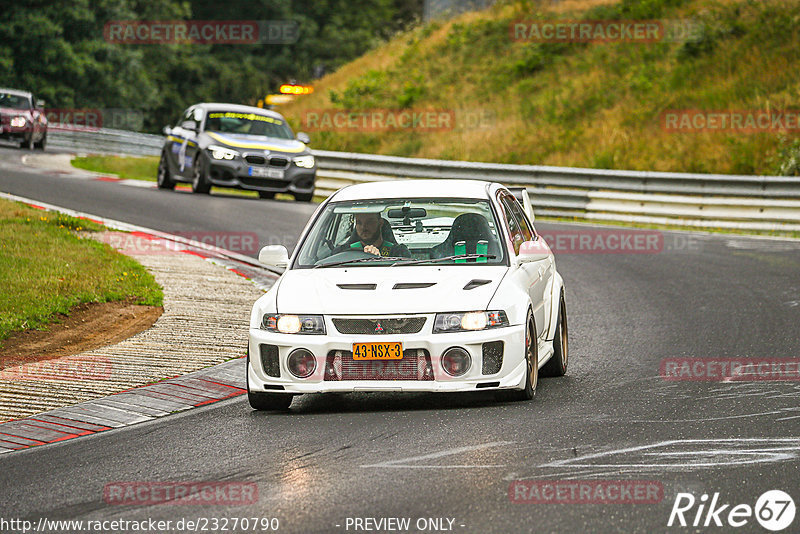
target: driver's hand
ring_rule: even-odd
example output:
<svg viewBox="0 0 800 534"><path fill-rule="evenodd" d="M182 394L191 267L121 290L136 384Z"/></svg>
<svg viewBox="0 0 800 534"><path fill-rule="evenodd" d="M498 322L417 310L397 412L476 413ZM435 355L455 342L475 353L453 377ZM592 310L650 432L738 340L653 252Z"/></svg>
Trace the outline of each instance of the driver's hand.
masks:
<svg viewBox="0 0 800 534"><path fill-rule="evenodd" d="M380 256L380 251L376 246L372 245L368 245L364 247L363 252L371 254Z"/></svg>

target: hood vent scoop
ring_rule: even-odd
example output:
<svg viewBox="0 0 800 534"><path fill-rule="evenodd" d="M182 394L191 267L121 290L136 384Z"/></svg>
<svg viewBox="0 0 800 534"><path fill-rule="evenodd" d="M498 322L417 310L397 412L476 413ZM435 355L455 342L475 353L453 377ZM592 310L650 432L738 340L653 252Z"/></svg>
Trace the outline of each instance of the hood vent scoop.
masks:
<svg viewBox="0 0 800 534"><path fill-rule="evenodd" d="M491 283L491 280L481 279L473 279L465 285L463 289L465 290L469 290Z"/></svg>
<svg viewBox="0 0 800 534"><path fill-rule="evenodd" d="M430 287L437 284L434 282L429 282L427 283L423 282L418 283L396 283L393 287L393 289L421 289Z"/></svg>
<svg viewBox="0 0 800 534"><path fill-rule="evenodd" d="M374 284L364 283L354 283L352 284L336 284L340 289L349 290L375 290L377 286L373 283Z"/></svg>

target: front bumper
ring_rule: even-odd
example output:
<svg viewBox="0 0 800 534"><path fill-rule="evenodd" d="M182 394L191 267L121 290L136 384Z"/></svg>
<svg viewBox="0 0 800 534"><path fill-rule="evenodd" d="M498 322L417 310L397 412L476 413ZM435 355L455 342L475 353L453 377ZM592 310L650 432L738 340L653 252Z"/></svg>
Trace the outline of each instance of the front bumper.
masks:
<svg viewBox="0 0 800 534"><path fill-rule="evenodd" d="M7 123L3 123L0 127L0 139L21 141L26 139L30 135L31 129L30 127L10 127Z"/></svg>
<svg viewBox="0 0 800 534"><path fill-rule="evenodd" d="M296 166L291 160L291 156L285 156L288 164L284 166L273 166L266 164L250 164L241 158L233 160L210 160L209 173L209 181L216 186L277 193L293 193L308 194L314 191L316 168L309 169ZM257 176L259 171L272 173L274 176Z"/></svg>
<svg viewBox="0 0 800 534"><path fill-rule="evenodd" d="M249 353L248 378L250 390L256 392L289 393L294 394L331 392L394 391L441 392L462 392L483 389L519 389L524 386L526 367L524 359L524 325L519 325L473 332L445 334L431 334L434 314L430 314L421 333L414 334L352 335L337 332L329 316L325 316L326 335L279 334L259 329L249 329ZM402 342L404 351L415 350L426 351L429 356L434 380L403 380L383 379L361 380L324 380L328 355L336 351L351 354L354 343L380 342L397 341ZM470 368L463 376L453 377L447 374L441 364L442 354L451 347L462 347L468 351L472 362ZM296 348L308 349L315 356L316 368L312 375L305 379L297 378L289 372L287 365L288 356ZM483 356L483 343L503 341L502 363L498 372L484 375ZM261 345L278 346L279 377L267 376L261 359Z"/></svg>

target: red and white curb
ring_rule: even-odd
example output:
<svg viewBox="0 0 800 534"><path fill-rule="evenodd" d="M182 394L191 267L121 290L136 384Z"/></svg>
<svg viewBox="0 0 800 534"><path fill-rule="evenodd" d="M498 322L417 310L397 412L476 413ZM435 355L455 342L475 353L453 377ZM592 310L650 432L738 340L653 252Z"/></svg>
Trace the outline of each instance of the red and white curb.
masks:
<svg viewBox="0 0 800 534"><path fill-rule="evenodd" d="M245 393L245 359L241 358L175 378L121 392L110 396L56 409L29 417L0 424L0 454L46 444L54 443L139 423L239 396Z"/></svg>

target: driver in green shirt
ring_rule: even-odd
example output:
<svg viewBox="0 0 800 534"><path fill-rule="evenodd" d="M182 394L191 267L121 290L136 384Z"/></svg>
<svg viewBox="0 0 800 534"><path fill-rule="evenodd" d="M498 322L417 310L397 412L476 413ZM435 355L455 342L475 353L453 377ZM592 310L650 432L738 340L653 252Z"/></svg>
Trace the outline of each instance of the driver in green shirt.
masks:
<svg viewBox="0 0 800 534"><path fill-rule="evenodd" d="M366 253L382 256L401 257L410 257L411 255L409 251L405 245L393 243L385 239L382 232L383 220L379 213L359 213L355 215L355 230L357 236L360 240L348 245L344 245L341 250L361 250Z"/></svg>

